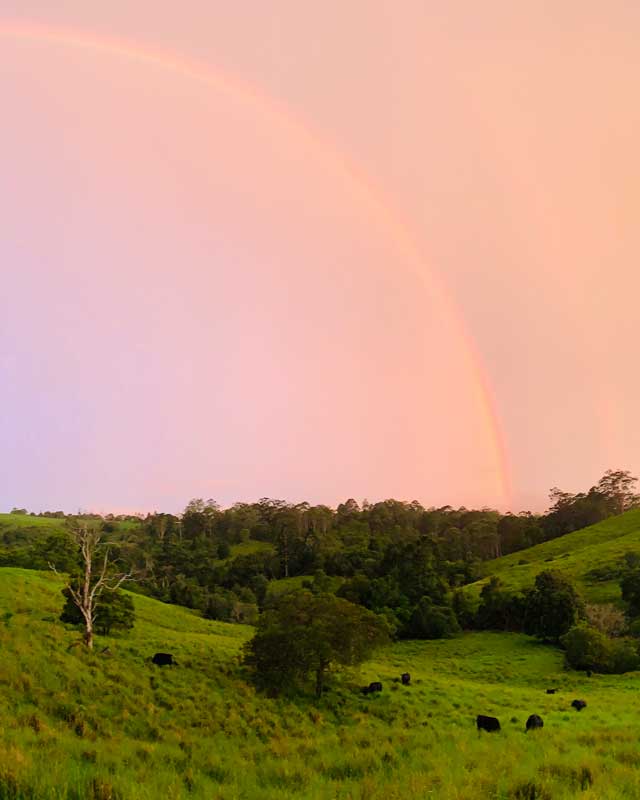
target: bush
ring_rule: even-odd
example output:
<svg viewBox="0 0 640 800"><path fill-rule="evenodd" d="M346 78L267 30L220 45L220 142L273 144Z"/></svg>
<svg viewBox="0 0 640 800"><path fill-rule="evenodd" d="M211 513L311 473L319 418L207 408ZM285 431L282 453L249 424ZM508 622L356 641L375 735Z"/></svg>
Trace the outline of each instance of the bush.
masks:
<svg viewBox="0 0 640 800"><path fill-rule="evenodd" d="M590 604L585 607L585 614L588 624L595 628L605 635L612 637L619 637L625 632L627 625L625 616L622 611L611 604L604 604L600 605Z"/></svg>
<svg viewBox="0 0 640 800"><path fill-rule="evenodd" d="M565 649L567 663L575 670L591 670L597 672L607 672L610 659L610 650L609 641L606 636L599 631L585 624L581 624L573 627L561 638L561 642Z"/></svg>
<svg viewBox="0 0 640 800"><path fill-rule="evenodd" d="M610 672L615 675L637 670L640 666L640 659L635 644L627 639L619 639L611 642Z"/></svg>
<svg viewBox="0 0 640 800"><path fill-rule="evenodd" d="M613 674L620 674L638 669L640 661L635 645L629 640L622 639L612 640L596 629L586 624L581 624L574 627L565 635L561 639L561 643L565 647L567 663L573 668L579 670L591 670L595 672Z"/></svg>

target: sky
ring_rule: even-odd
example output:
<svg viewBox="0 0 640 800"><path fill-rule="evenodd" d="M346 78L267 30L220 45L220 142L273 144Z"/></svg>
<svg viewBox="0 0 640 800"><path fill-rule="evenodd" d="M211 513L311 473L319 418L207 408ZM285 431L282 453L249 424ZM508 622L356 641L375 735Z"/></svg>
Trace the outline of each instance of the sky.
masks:
<svg viewBox="0 0 640 800"><path fill-rule="evenodd" d="M468 0L241 1L3 0L0 4L0 272L3 302L0 317L0 510L178 511L193 497L212 497L224 505L266 496L334 505L346 498L417 500L425 504L544 511L549 489L586 490L610 467L640 472L638 333L640 210L640 7L636 2Z"/></svg>

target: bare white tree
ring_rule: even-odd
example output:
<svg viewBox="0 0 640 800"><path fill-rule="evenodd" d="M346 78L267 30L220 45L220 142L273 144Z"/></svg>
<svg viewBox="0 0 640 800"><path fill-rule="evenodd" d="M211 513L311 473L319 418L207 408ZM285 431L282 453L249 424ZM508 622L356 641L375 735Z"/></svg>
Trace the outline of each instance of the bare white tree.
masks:
<svg viewBox="0 0 640 800"><path fill-rule="evenodd" d="M126 580L132 578L132 573L112 573L108 546L102 543L102 535L100 531L82 523L70 530L70 534L79 547L82 561L83 571L77 584L71 579L68 585L69 594L82 615L84 626L83 642L89 649L93 649L94 625L98 599L104 590L116 591ZM51 568L57 573L56 565L50 564ZM103 548L104 554L99 553Z"/></svg>

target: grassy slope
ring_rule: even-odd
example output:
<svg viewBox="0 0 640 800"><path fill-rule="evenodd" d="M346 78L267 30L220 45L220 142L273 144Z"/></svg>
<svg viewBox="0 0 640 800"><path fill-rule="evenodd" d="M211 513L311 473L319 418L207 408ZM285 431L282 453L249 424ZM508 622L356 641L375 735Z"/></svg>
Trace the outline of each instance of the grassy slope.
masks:
<svg viewBox="0 0 640 800"><path fill-rule="evenodd" d="M40 517L36 517L28 515L24 515L7 513L0 513L0 527L7 528L47 528L55 530L61 529L64 524L64 520L55 518Z"/></svg>
<svg viewBox="0 0 640 800"><path fill-rule="evenodd" d="M471 585L469 589L476 594L492 575L497 575L508 589L519 590L532 585L537 574L544 569L558 570L572 579L587 599L595 603L616 602L620 600L619 581L590 582L584 577L593 568L617 564L626 553L632 551L640 553L640 510L635 510L584 529L522 551L483 564L483 570L488 577Z"/></svg>
<svg viewBox="0 0 640 800"><path fill-rule="evenodd" d="M65 519L42 517L5 513L0 513L0 540L3 535L8 535L11 539L29 542L36 538L42 538L53 533L65 532L67 523ZM115 523L116 536L135 532L140 523L129 521L120 521Z"/></svg>
<svg viewBox="0 0 640 800"><path fill-rule="evenodd" d="M255 540L250 540L230 546L230 555L225 559L219 559L214 563L221 564L230 563L235 557L250 555L257 553L274 553L274 548L272 543Z"/></svg>
<svg viewBox="0 0 640 800"><path fill-rule="evenodd" d="M539 797L611 800L640 797L640 714L636 699L637 676L585 678L562 670L562 654L520 635L476 634L447 642L401 643L390 648L353 678L358 683L381 678L385 687L381 696L365 697L346 687L330 692L317 706L309 699L269 699L256 694L237 666L238 651L251 632L245 627L206 621L185 610L135 595L138 618L133 634L98 641L109 646L112 655L91 654L72 646L79 636L56 622L60 606L60 584L52 575L6 568L0 571L0 799L143 800L161 798L290 798L388 800L424 797L454 799L531 797L516 790L531 781L550 793ZM474 729L475 713L496 714L502 721L503 733L479 736ZM175 653L179 667L159 669L146 659L157 650ZM534 711L544 716L545 730L531 736L523 733L525 718ZM574 696L587 698L589 708L578 715L568 707ZM405 670L411 671L414 685L405 688L391 680ZM584 769L593 777L593 787L579 788ZM547 696L543 690L551 684L561 687L559 695Z"/></svg>
<svg viewBox="0 0 640 800"><path fill-rule="evenodd" d="M36 536L45 536L51 533L58 532L64 529L64 520L23 515L0 513L0 539L4 534L8 534L13 538L20 539L24 539Z"/></svg>

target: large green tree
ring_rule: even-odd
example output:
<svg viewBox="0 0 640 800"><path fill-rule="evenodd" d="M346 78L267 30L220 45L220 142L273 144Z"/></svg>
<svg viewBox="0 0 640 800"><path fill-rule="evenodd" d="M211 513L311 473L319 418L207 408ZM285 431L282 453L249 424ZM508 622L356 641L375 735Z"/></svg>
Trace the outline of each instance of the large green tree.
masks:
<svg viewBox="0 0 640 800"><path fill-rule="evenodd" d="M260 616L255 637L245 646L245 662L255 670L256 678L262 686L276 690L292 685L301 686L313 676L317 696L321 695L327 674L340 666L356 665L367 659L376 648L388 643L388 629L383 619L364 608L330 594L315 594L306 590L299 590L283 596Z"/></svg>
<svg viewBox="0 0 640 800"><path fill-rule="evenodd" d="M583 604L573 585L562 574L552 571L544 571L537 575L534 587L525 594L524 632L542 639L556 642L574 626L581 616L583 611Z"/></svg>

